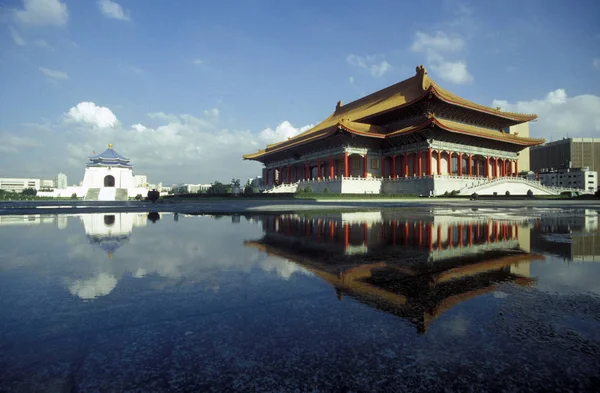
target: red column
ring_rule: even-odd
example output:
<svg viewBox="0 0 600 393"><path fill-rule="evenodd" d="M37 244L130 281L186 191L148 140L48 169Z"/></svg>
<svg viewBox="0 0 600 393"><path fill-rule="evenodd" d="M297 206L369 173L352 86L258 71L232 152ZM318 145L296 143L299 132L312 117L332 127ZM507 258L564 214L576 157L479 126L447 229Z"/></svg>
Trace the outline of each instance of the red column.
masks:
<svg viewBox="0 0 600 393"><path fill-rule="evenodd" d="M363 158L363 178L365 178L366 180L368 173L368 157L366 153Z"/></svg>
<svg viewBox="0 0 600 393"><path fill-rule="evenodd" d="M344 249L347 249L349 246L349 225L347 224L343 224L344 230ZM345 154L347 154L346 152Z"/></svg>
<svg viewBox="0 0 600 393"><path fill-rule="evenodd" d="M344 152L344 171L343 176L345 177L349 177L349 160L348 153L346 152Z"/></svg>
<svg viewBox="0 0 600 393"><path fill-rule="evenodd" d="M490 159L489 155L486 159L486 167L484 172L488 179L490 178L490 172L489 174L490 168Z"/></svg>
<svg viewBox="0 0 600 393"><path fill-rule="evenodd" d="M416 154L418 154L417 159L418 167L417 165L418 171L417 176L420 177L422 177L423 173L422 166L422 152L420 151Z"/></svg>
<svg viewBox="0 0 600 393"><path fill-rule="evenodd" d="M317 173L316 178L317 176L317 181L319 181L321 176L321 171L320 158L317 158Z"/></svg>
<svg viewBox="0 0 600 393"><path fill-rule="evenodd" d="M441 165L441 151L442 150L438 149L437 154L437 174L440 175L442 174Z"/></svg>
<svg viewBox="0 0 600 393"><path fill-rule="evenodd" d="M433 172L432 165L432 149L430 148L428 148L427 153L427 174L428 176L432 176Z"/></svg>
<svg viewBox="0 0 600 393"><path fill-rule="evenodd" d="M450 150L448 153L448 174L451 175L452 175L452 153Z"/></svg>
<svg viewBox="0 0 600 393"><path fill-rule="evenodd" d="M514 161L515 169L515 177L518 177L519 173L518 168L518 160L516 160Z"/></svg>
<svg viewBox="0 0 600 393"><path fill-rule="evenodd" d="M468 168L468 176L471 177L472 177L472 154L470 154L469 153L467 162Z"/></svg>
<svg viewBox="0 0 600 393"><path fill-rule="evenodd" d="M396 177L396 155L392 155L391 160L391 168L390 173L391 177L395 179Z"/></svg>
<svg viewBox="0 0 600 393"><path fill-rule="evenodd" d="M287 170L287 183L290 184L292 183L291 178L291 165L288 165Z"/></svg>
<svg viewBox="0 0 600 393"><path fill-rule="evenodd" d="M333 179L334 177L334 160L332 156L330 156L329 159L329 175L330 179Z"/></svg>
<svg viewBox="0 0 600 393"><path fill-rule="evenodd" d="M459 152L458 155L458 176L462 176L462 153Z"/></svg>
<svg viewBox="0 0 600 393"><path fill-rule="evenodd" d="M404 161L404 172L403 174L405 177L409 175L408 170L409 172L409 155L408 153L404 153L403 159Z"/></svg>
<svg viewBox="0 0 600 393"><path fill-rule="evenodd" d="M335 231L334 222L335 221L331 220L329 222L329 237L332 242L335 236Z"/></svg>

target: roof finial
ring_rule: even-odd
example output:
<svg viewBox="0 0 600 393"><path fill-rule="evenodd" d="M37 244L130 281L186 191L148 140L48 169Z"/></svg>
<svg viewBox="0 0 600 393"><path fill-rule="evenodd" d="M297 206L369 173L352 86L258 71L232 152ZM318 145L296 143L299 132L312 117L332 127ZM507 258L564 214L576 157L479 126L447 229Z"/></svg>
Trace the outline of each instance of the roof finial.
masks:
<svg viewBox="0 0 600 393"><path fill-rule="evenodd" d="M113 144L108 144L108 149L113 149Z"/></svg>
<svg viewBox="0 0 600 393"><path fill-rule="evenodd" d="M422 76L427 75L427 71L425 67L422 65L420 65L416 67L416 74Z"/></svg>
<svg viewBox="0 0 600 393"><path fill-rule="evenodd" d="M342 107L343 105L342 101L340 100L339 100L336 106L336 110Z"/></svg>

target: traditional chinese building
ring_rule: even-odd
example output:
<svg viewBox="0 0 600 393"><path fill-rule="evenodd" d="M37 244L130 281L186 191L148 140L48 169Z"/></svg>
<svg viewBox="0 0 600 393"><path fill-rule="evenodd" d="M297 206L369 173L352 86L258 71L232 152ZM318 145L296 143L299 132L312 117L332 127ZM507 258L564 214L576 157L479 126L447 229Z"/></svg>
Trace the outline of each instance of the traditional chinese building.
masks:
<svg viewBox="0 0 600 393"><path fill-rule="evenodd" d="M520 114L480 105L457 96L439 86L431 79L423 66L418 66L413 77L345 105L340 101L331 115L316 126L299 135L282 142L269 145L256 153L244 155L244 159L260 161L264 164L263 177L268 185L288 192L309 185L316 193L326 188L333 192L352 193L402 193L428 195L437 195L456 190L466 193L468 188L477 187L479 193L507 190L524 194L533 183L517 177L519 170L529 170L528 148L543 143L543 139L530 138L528 123L538 117L534 114ZM545 193L543 189L535 187L534 193Z"/></svg>

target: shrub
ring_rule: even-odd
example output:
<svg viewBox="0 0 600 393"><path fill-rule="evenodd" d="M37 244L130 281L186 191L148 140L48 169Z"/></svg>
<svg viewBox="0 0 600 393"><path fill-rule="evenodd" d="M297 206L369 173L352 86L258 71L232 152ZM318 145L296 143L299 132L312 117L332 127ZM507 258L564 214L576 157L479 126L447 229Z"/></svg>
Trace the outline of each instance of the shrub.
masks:
<svg viewBox="0 0 600 393"><path fill-rule="evenodd" d="M471 199L474 200L478 199L478 195L477 193L473 193L472 195L471 193Z"/></svg>
<svg viewBox="0 0 600 393"><path fill-rule="evenodd" d="M252 186L251 185L247 185L244 189L244 194L253 194L254 192L254 190Z"/></svg>
<svg viewBox="0 0 600 393"><path fill-rule="evenodd" d="M76 200L74 199L78 199L78 197L76 193L74 193L71 195L71 199Z"/></svg>
<svg viewBox="0 0 600 393"><path fill-rule="evenodd" d="M304 190L305 193L312 193L313 191L311 186L309 186L311 185L307 186Z"/></svg>
<svg viewBox="0 0 600 393"><path fill-rule="evenodd" d="M497 192L493 192L493 196L497 196L499 194Z"/></svg>
<svg viewBox="0 0 600 393"><path fill-rule="evenodd" d="M527 191L527 197L532 198L533 196L533 192L531 189Z"/></svg>
<svg viewBox="0 0 600 393"><path fill-rule="evenodd" d="M506 196L510 196L510 192L508 189L505 193Z"/></svg>
<svg viewBox="0 0 600 393"><path fill-rule="evenodd" d="M323 191L323 193L330 193L330 190L327 188L326 187Z"/></svg>
<svg viewBox="0 0 600 393"><path fill-rule="evenodd" d="M148 191L147 197L150 201L154 203L155 201L159 199L160 195L160 193L156 190L150 190L152 191Z"/></svg>
<svg viewBox="0 0 600 393"><path fill-rule="evenodd" d="M139 200L138 201L143 199L143 198L142 194L138 194L135 196L135 200Z"/></svg>
<svg viewBox="0 0 600 393"><path fill-rule="evenodd" d="M449 194L448 191L445 191L443 195L446 196L450 195Z"/></svg>
<svg viewBox="0 0 600 393"><path fill-rule="evenodd" d="M457 190L452 190L450 194L451 196L455 196L459 194L459 191Z"/></svg>

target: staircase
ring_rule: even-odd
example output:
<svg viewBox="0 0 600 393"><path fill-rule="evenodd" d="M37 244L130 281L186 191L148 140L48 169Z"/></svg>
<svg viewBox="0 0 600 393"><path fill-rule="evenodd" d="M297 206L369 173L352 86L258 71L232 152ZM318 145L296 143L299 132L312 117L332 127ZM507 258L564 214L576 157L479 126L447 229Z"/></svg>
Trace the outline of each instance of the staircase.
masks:
<svg viewBox="0 0 600 393"><path fill-rule="evenodd" d="M295 182L297 183L285 184L281 184L277 186L271 188L264 191L266 193L295 193L298 189L299 182Z"/></svg>
<svg viewBox="0 0 600 393"><path fill-rule="evenodd" d="M478 183L465 187L460 190L459 195L470 195L474 193L483 194L489 194L491 190L499 190L498 194L503 195L504 192L502 187L496 187L494 186L506 185L508 189L513 188L523 190L520 194L524 195L528 192L526 190L531 190L536 195L558 195L562 192L568 191L581 193L585 193L585 190L569 188L553 187L544 186L539 181L526 179L518 177L502 177L504 178L491 179L482 183Z"/></svg>
<svg viewBox="0 0 600 393"><path fill-rule="evenodd" d="M128 201L128 190L123 188L118 188L116 189L115 200L118 201Z"/></svg>
<svg viewBox="0 0 600 393"><path fill-rule="evenodd" d="M116 191L117 189L113 187L103 187L102 189L101 187L98 197L97 201L115 201Z"/></svg>
<svg viewBox="0 0 600 393"><path fill-rule="evenodd" d="M89 188L87 192L85 197L84 200L89 201L97 201L100 192L100 188Z"/></svg>

